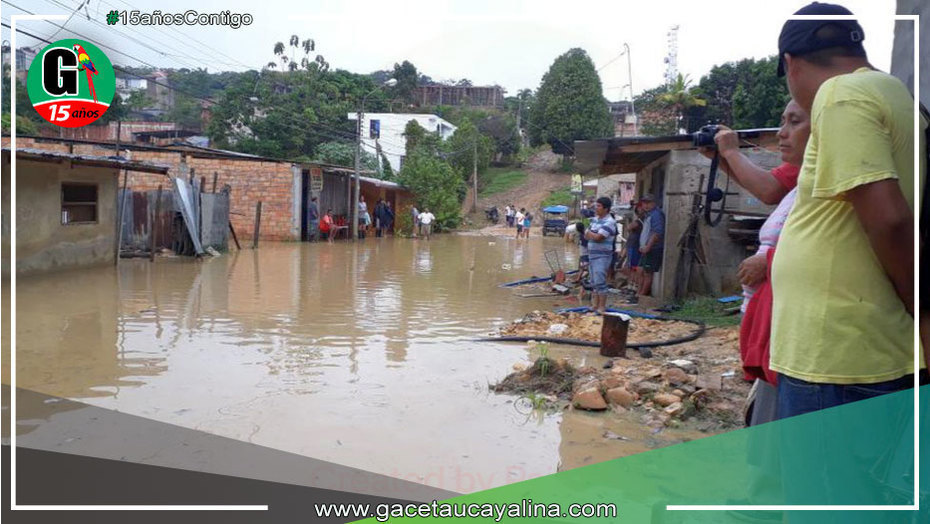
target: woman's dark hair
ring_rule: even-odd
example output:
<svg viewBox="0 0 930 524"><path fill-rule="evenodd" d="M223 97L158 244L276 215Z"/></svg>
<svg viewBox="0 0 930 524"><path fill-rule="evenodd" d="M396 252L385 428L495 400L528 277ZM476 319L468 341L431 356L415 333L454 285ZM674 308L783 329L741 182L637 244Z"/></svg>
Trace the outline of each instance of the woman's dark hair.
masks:
<svg viewBox="0 0 930 524"><path fill-rule="evenodd" d="M583 234L585 229L584 223L578 221L575 225L576 230L579 234Z"/></svg>
<svg viewBox="0 0 930 524"><path fill-rule="evenodd" d="M597 203L602 205L605 209L610 210L612 206L612 202L610 198L608 197L601 197L596 200Z"/></svg>

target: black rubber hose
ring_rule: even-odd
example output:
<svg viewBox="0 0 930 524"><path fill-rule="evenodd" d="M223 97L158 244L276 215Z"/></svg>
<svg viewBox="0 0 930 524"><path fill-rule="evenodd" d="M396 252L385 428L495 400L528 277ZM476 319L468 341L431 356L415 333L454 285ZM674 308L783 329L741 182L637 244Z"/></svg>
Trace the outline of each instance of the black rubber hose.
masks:
<svg viewBox="0 0 930 524"><path fill-rule="evenodd" d="M536 341L578 346L589 347L600 347L601 343L575 339L568 339L553 337L529 336L504 336L500 337L482 337L474 340L484 342L521 342ZM651 342L647 342L636 344L629 344L625 347L636 349L637 348L648 348L665 346L678 344L695 340L704 334L706 327L703 322L693 320L661 317L656 317L655 320L684 322L695 324L698 328L688 335L681 337L664 341Z"/></svg>

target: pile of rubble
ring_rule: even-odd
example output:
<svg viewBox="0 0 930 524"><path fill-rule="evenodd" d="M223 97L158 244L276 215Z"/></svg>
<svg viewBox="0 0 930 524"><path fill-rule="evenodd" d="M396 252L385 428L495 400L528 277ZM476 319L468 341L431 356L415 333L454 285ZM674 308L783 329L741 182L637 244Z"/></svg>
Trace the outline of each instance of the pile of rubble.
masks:
<svg viewBox="0 0 930 524"><path fill-rule="evenodd" d="M592 313L560 313L535 311L499 330L499 335L504 336L539 337L551 337L596 342L600 342L603 317ZM650 319L635 317L630 320L627 343L631 345L649 342L658 342L676 339L691 334L695 328L694 324L684 322Z"/></svg>
<svg viewBox="0 0 930 524"><path fill-rule="evenodd" d="M589 366L574 367L567 358L556 360L548 357L548 349L538 351L544 355L532 363L516 363L513 372L491 390L498 392L510 392L532 397L548 409L575 409L596 412L611 412L640 418L643 424L656 429L683 424L691 425L703 431L725 430L743 426L745 400L751 385L742 379L739 362L737 327L714 329L698 340L670 347L664 352L664 360L631 358L609 360L601 369ZM530 343L532 352L546 345Z"/></svg>
<svg viewBox="0 0 930 524"><path fill-rule="evenodd" d="M618 360L605 370L597 370L590 367L578 369L572 389L571 403L574 408L595 411L610 409L620 413L635 409L645 415L644 422L650 426L658 427L694 417L709 418L727 425L738 425L741 399L746 397L742 387L725 390L728 383L725 379L735 376L733 372L699 374L697 365L692 360L674 359L660 366L642 361Z"/></svg>

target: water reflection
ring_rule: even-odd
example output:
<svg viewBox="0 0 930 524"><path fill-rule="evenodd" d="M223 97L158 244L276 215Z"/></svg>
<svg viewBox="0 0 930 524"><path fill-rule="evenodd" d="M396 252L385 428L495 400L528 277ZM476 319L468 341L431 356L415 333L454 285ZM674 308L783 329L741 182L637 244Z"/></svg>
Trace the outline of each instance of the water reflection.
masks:
<svg viewBox="0 0 930 524"><path fill-rule="evenodd" d="M543 253L566 248L560 239L514 239L442 235L426 241L371 238L361 244L263 244L261 248L198 261L181 258L121 261L120 266L25 278L18 280L18 386L48 394L80 400L99 406L455 490L474 490L554 472L559 464L560 414L529 421L514 408L512 397L487 393L487 384L503 377L515 362L529 358L523 345L477 344L469 340L531 310L563 305L550 299L522 299L497 285L548 271ZM570 249L560 254L566 266L576 257ZM5 363L10 345L4 340Z"/></svg>

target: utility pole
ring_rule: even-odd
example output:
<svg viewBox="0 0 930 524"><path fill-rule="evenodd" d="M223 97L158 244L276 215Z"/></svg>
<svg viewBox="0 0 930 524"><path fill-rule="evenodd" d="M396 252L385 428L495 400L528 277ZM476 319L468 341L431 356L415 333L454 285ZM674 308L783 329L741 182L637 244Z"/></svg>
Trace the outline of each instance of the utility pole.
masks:
<svg viewBox="0 0 930 524"><path fill-rule="evenodd" d="M348 215L351 221L351 235L354 240L358 240L358 207L360 188L360 163L362 122L363 112L361 104L357 113L357 135L355 159L355 169L353 178L352 199L349 206Z"/></svg>
<svg viewBox="0 0 930 524"><path fill-rule="evenodd" d="M478 189L477 178L477 163L478 159L477 152L477 142L478 138L476 133L475 139L473 145L473 191L474 197L473 201L472 212L477 212Z"/></svg>
<svg viewBox="0 0 930 524"><path fill-rule="evenodd" d="M352 188L350 192L351 201L347 212L352 221L351 226L351 232L353 240L358 240L358 207L360 192L360 161L362 138L362 121L364 113L364 108L367 97L384 87L391 87L397 84L396 79L392 78L363 96L359 104L356 116L357 123L356 130L356 142L355 165Z"/></svg>
<svg viewBox="0 0 930 524"><path fill-rule="evenodd" d="M634 92L632 82L631 57L630 48L628 43L624 43L624 51L628 59L628 70L631 106L631 110L633 117L633 135L637 137L637 120L635 108Z"/></svg>

